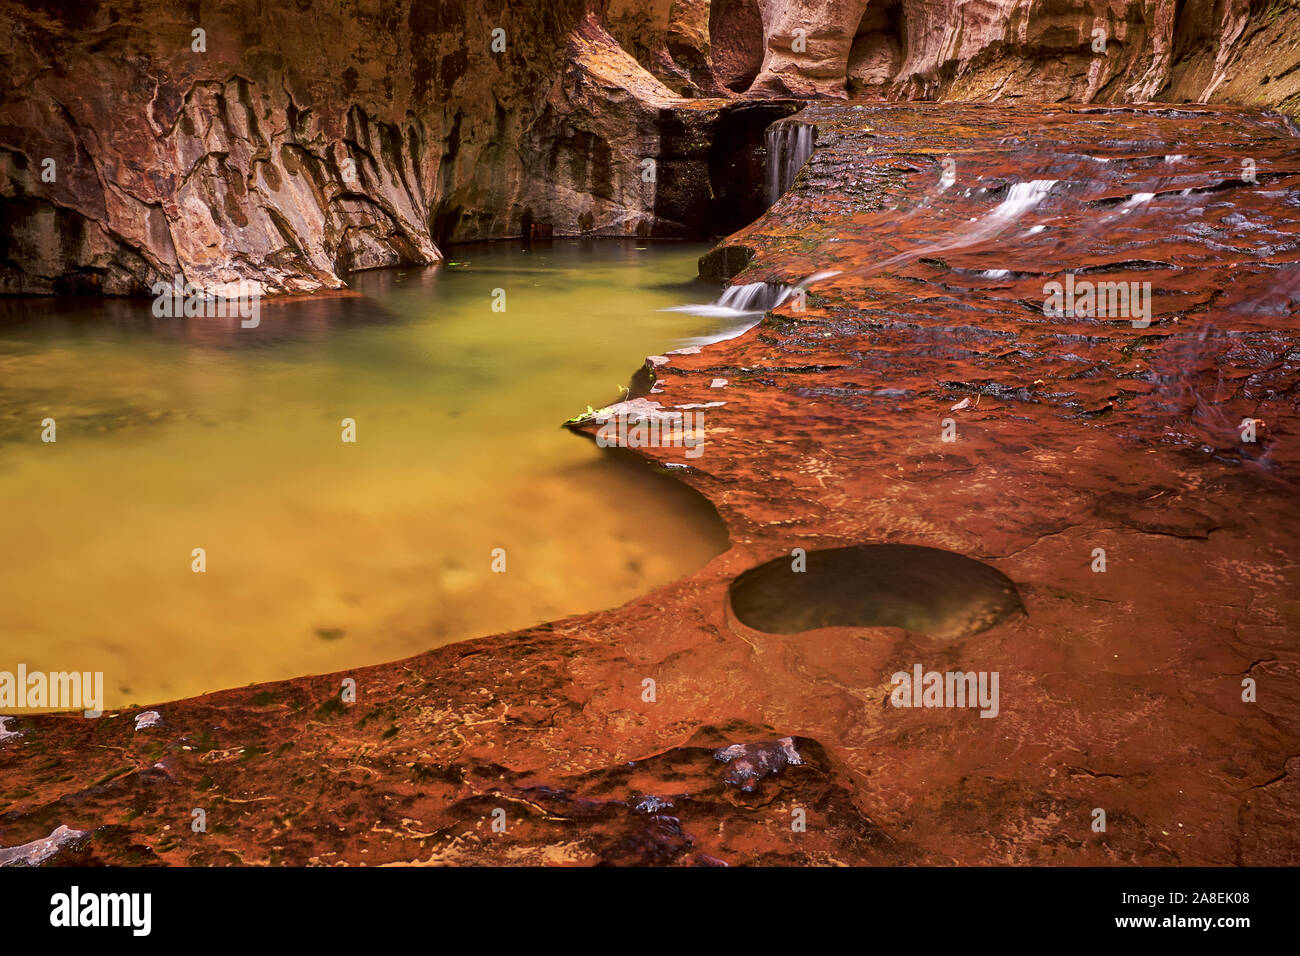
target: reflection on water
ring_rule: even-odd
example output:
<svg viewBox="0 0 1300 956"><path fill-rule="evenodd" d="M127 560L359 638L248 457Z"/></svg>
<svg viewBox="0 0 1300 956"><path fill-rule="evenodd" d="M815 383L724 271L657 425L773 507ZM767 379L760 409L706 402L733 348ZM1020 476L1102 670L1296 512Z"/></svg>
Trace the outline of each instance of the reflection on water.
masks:
<svg viewBox="0 0 1300 956"><path fill-rule="evenodd" d="M701 565L725 547L725 535L712 509L691 492L633 460L610 456L558 426L565 418L612 400L644 358L716 329L716 320L659 310L701 294L683 286L704 246L603 241L457 247L439 268L360 274L351 295L262 304L260 328L240 329L237 319L154 319L146 301L0 299L0 669L104 671L107 707L165 700L226 687L395 659L446 643L621 603ZM41 443L41 421L57 421L57 443ZM206 549L206 574L190 570L194 548ZM345 417L356 420L356 444L340 441ZM491 571L495 548L506 549L506 573ZM505 291L505 312L492 309L496 289Z"/></svg>

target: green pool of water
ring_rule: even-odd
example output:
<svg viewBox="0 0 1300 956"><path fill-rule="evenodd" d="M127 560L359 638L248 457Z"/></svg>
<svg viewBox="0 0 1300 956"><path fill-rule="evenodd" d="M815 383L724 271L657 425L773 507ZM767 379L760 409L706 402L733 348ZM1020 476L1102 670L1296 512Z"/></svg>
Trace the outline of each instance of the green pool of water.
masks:
<svg viewBox="0 0 1300 956"><path fill-rule="evenodd" d="M698 243L573 242L538 245L490 244L455 248L441 267L361 273L350 283L357 295L261 303L261 326L243 330L236 319L154 319L148 301L6 300L0 309L0 670L103 671L107 707L156 702L257 681L339 670L407 656L442 644L622 603L705 563L726 545L713 509L674 481L558 427L569 416L612 400L644 358L720 330L725 322L660 309L715 296L717 288L692 286ZM40 440L46 418L56 421L57 442ZM344 418L355 420L356 443L342 442ZM192 570L196 548L205 549L206 572ZM505 573L492 571L497 548L505 550ZM497 288L505 291L505 311L493 311Z"/></svg>

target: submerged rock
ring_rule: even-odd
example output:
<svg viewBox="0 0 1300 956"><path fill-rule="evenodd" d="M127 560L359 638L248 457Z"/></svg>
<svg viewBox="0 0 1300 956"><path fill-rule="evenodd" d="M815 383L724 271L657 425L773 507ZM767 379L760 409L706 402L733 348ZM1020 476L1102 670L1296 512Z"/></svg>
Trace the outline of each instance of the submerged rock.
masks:
<svg viewBox="0 0 1300 956"><path fill-rule="evenodd" d="M1024 609L1013 582L991 566L940 549L903 545L862 545L852 547L807 551L800 561L782 557L752 569L737 578L730 588L730 605L741 622L759 630L775 633L794 633L832 626L898 627L951 640L980 632Z"/></svg>
<svg viewBox="0 0 1300 956"><path fill-rule="evenodd" d="M156 711L146 711L137 715L135 719L135 730L138 731L160 726L164 724L161 714Z"/></svg>
<svg viewBox="0 0 1300 956"><path fill-rule="evenodd" d="M0 866L23 864L31 866L37 866L54 857L66 845L74 842L85 836L86 832L74 830L64 825L60 825L49 836L15 847L0 847Z"/></svg>
<svg viewBox="0 0 1300 956"><path fill-rule="evenodd" d="M729 765L724 777L725 782L746 792L753 792L762 779L773 774L777 774L788 765L802 765L804 761L795 748L793 737L785 737L775 741L746 744L736 744L720 749L714 753L715 758Z"/></svg>

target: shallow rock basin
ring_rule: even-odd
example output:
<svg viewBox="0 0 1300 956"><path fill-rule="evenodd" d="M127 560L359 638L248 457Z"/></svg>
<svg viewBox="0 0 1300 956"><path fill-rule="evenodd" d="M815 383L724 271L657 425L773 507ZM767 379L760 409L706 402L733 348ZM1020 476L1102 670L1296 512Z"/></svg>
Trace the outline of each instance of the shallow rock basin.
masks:
<svg viewBox="0 0 1300 956"><path fill-rule="evenodd" d="M887 544L816 550L779 558L745 572L732 583L729 594L731 608L743 624L761 631L786 634L826 627L894 627L950 639L976 634L1024 608L1011 580L990 566L938 548Z"/></svg>

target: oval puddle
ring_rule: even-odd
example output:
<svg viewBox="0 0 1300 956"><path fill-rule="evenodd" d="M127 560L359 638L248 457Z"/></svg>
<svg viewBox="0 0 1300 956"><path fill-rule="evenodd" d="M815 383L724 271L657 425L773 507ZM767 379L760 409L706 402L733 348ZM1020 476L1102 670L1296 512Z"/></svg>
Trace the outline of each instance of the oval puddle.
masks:
<svg viewBox="0 0 1300 956"><path fill-rule="evenodd" d="M833 626L873 627L890 626L947 639L964 637L984 631L1013 614L1025 611L1014 582L991 566L950 551L917 545L873 544L807 551L803 571L795 557L781 557L746 571L732 582L728 594L733 613L746 626L769 633L790 634Z"/></svg>

